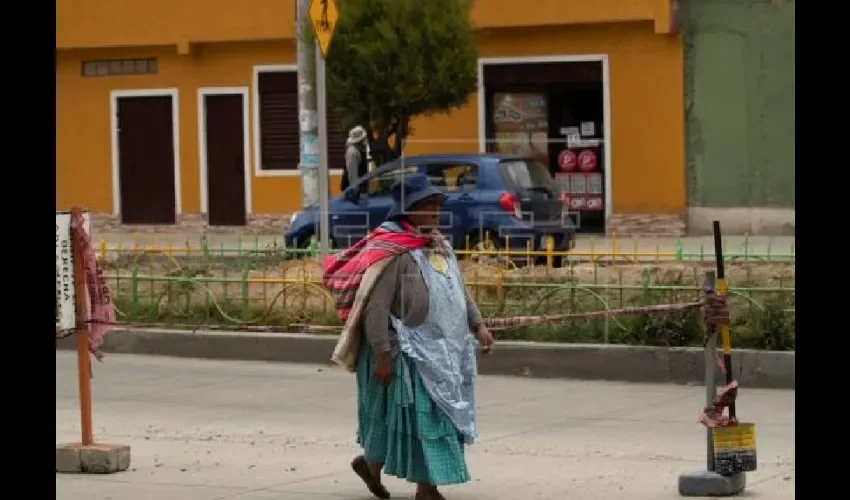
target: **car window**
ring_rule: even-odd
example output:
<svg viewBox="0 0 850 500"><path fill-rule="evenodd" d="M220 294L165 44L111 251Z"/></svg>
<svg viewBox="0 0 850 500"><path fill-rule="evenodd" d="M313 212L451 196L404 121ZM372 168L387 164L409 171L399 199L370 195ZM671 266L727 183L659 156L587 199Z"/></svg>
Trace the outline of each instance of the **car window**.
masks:
<svg viewBox="0 0 850 500"><path fill-rule="evenodd" d="M477 183L477 166L469 164L442 164L437 164L427 165L425 171L432 185L443 192L468 191L476 189Z"/></svg>
<svg viewBox="0 0 850 500"><path fill-rule="evenodd" d="M548 170L543 164L536 160L519 160L507 160L500 163L502 173L504 178L514 185L524 189L542 188L551 189L555 188L554 181Z"/></svg>
<svg viewBox="0 0 850 500"><path fill-rule="evenodd" d="M365 184L366 192L370 197L383 196L390 196L391 192L392 186L401 179L403 175L411 174L417 172L418 166L408 164L402 167L400 166L381 173L376 175Z"/></svg>

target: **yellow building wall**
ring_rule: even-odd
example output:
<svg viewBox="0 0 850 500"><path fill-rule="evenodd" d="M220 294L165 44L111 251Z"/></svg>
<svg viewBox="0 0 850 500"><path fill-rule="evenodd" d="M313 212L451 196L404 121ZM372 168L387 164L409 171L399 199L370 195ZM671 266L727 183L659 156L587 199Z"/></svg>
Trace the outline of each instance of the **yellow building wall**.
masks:
<svg viewBox="0 0 850 500"><path fill-rule="evenodd" d="M258 65L295 64L294 43L284 41L201 45L195 48L192 55L178 55L173 47L75 50L58 52L57 79L57 209L67 209L74 205L84 206L95 212L112 213L110 107L110 92L114 90L149 89L176 87L179 92L179 127L182 211L186 213L200 212L200 169L198 145L197 89L201 87L248 87L253 100L253 66ZM248 124L250 132L252 211L256 213L287 213L301 209L300 177L257 177L254 172L253 119ZM158 74L135 76L81 77L81 60L135 57L159 57ZM331 180L333 194L338 192L339 180Z"/></svg>
<svg viewBox="0 0 850 500"><path fill-rule="evenodd" d="M669 33L669 20L672 0L536 0L532 5L515 0L474 0L470 19L474 25L482 28L535 27L571 24L569 25L644 21L652 21L656 26L655 30L659 33Z"/></svg>
<svg viewBox="0 0 850 500"><path fill-rule="evenodd" d="M562 27L539 27L531 30L517 28L489 30L479 38L479 57L529 57L551 55L607 54L609 58L611 136L609 142L612 167L612 213L682 213L685 208L685 181L683 74L683 51L680 39L672 36L655 34L651 22ZM472 94L466 107L451 114L414 120L414 133L405 152L410 155L431 152L455 152L478 151L478 117L477 94ZM437 138L452 138L443 142Z"/></svg>
<svg viewBox="0 0 850 500"><path fill-rule="evenodd" d="M183 42L202 43L232 41L287 40L294 37L294 0L57 0L56 48L61 49L171 45Z"/></svg>
<svg viewBox="0 0 850 500"><path fill-rule="evenodd" d="M174 45L183 42L201 43L292 39L294 32L295 0L57 0L56 48L63 49L128 46ZM536 0L533 5L515 0L474 0L470 18L477 28L532 27L552 25L572 25L614 22L653 21L657 33L668 32L672 0Z"/></svg>
<svg viewBox="0 0 850 500"><path fill-rule="evenodd" d="M200 176L198 146L197 93L198 87L245 86L252 90L253 65L294 64L295 40L290 40L194 44L191 55L178 55L175 46L59 50L57 56L57 210L80 204L98 213L112 213L110 122L110 91L175 87L179 90L179 124L182 212L200 212ZM683 213L685 206L683 67L681 39L656 33L657 20L642 22L490 29L479 32L479 54L481 58L553 55L608 54L609 62L611 117L612 207L614 213ZM406 153L410 155L430 152L465 152L478 150L478 117L477 94L471 94L467 106L450 114L416 119ZM250 133L252 213L289 213L301 208L300 177L257 177L254 172L253 117L249 122ZM158 75L94 77L82 78L80 68L81 60L137 57L159 57ZM338 191L338 177L331 180L333 194ZM502 0L477 0L482 4ZM659 3L655 0L645 0L646 5Z"/></svg>

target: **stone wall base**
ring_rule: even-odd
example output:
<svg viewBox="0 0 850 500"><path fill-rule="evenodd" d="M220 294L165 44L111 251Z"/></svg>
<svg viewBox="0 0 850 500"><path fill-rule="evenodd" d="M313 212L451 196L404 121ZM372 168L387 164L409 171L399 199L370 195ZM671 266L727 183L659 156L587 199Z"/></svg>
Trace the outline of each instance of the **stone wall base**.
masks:
<svg viewBox="0 0 850 500"><path fill-rule="evenodd" d="M619 236L643 235L662 236L681 236L685 235L686 229L685 219L683 215L670 214L612 214L608 219L606 230L606 234L616 234Z"/></svg>
<svg viewBox="0 0 850 500"><path fill-rule="evenodd" d="M723 234L728 234L776 236L795 236L795 208L789 208L747 207L735 208L690 207L687 214L689 235L704 235L713 234L713 220L720 220Z"/></svg>
<svg viewBox="0 0 850 500"><path fill-rule="evenodd" d="M176 224L172 225L126 225L120 223L120 217L109 214L92 214L92 232L96 234L123 233L136 234L197 234L210 233L228 235L281 235L290 220L288 214L249 214L247 226L208 226L206 214L194 213L185 213L178 216Z"/></svg>
<svg viewBox="0 0 850 500"><path fill-rule="evenodd" d="M795 210L775 208L719 208L693 207L687 210L687 215L665 214L612 214L608 219L606 234L633 235L674 236L712 234L712 220L720 220L725 234L775 235L795 235ZM249 214L247 226L209 226L205 214L195 213L180 214L175 225L125 225L120 223L119 217L108 214L92 214L92 230L97 234L123 233L138 234L199 234L208 233L230 235L282 235L289 222L289 214Z"/></svg>

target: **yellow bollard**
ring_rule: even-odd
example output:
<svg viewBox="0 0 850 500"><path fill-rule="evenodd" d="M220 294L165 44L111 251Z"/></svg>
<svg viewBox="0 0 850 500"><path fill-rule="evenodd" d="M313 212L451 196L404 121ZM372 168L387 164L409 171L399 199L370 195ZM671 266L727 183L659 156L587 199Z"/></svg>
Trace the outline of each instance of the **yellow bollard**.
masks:
<svg viewBox="0 0 850 500"><path fill-rule="evenodd" d="M102 263L106 263L107 249L107 244L105 239L101 238L99 242L100 255L100 259Z"/></svg>
<svg viewBox="0 0 850 500"><path fill-rule="evenodd" d="M596 250L595 252L596 237L594 234L590 239L590 258L591 262L596 263Z"/></svg>
<svg viewBox="0 0 850 500"><path fill-rule="evenodd" d="M611 255L613 262L613 263L616 267L617 264L617 237L616 233L612 233L611 244Z"/></svg>
<svg viewBox="0 0 850 500"><path fill-rule="evenodd" d="M501 266L499 266L496 271L497 275L496 277L497 295L497 306L499 314L504 313L505 307L505 297L504 282L502 270Z"/></svg>
<svg viewBox="0 0 850 500"><path fill-rule="evenodd" d="M636 263L640 260L638 259L639 253L639 243L638 238L635 234L632 238L633 238L633 263L637 264Z"/></svg>
<svg viewBox="0 0 850 500"><path fill-rule="evenodd" d="M480 290L481 286L480 285L479 266L474 266L473 268L474 280L476 284L474 292L476 304L481 302L481 294Z"/></svg>

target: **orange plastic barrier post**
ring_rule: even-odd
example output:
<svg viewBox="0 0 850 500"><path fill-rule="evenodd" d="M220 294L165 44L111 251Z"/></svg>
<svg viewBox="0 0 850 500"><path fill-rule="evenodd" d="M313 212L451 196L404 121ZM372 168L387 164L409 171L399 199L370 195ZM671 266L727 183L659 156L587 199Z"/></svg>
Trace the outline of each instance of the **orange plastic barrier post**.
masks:
<svg viewBox="0 0 850 500"><path fill-rule="evenodd" d="M77 348L80 408L82 439L82 445L88 446L93 444L91 373L89 346L88 316L86 308L86 292L84 261L81 250L72 237L71 243L74 257L74 278L76 319L77 325L75 334ZM71 229L73 237L74 230L73 221L82 216L82 209L74 207L72 211L72 224Z"/></svg>

